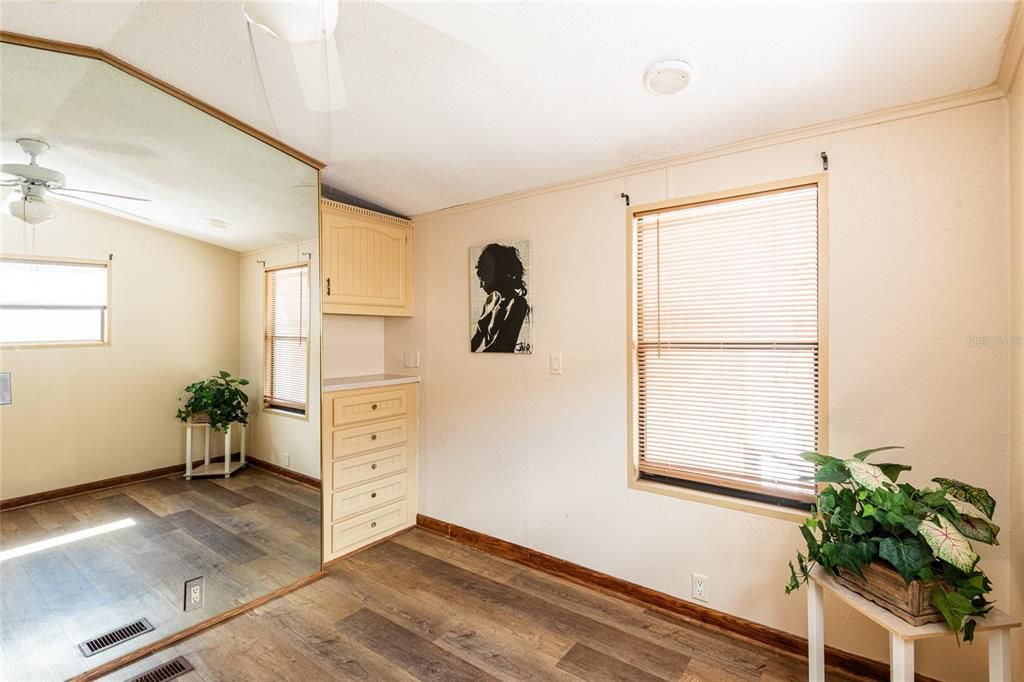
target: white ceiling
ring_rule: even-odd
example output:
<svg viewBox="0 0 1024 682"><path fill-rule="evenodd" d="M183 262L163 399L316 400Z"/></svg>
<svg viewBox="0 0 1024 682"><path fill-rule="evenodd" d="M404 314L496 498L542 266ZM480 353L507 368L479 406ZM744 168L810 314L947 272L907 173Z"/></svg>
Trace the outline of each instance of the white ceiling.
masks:
<svg viewBox="0 0 1024 682"><path fill-rule="evenodd" d="M252 47L238 2L65 2L4 3L1 21L5 30L98 46L329 163L322 176L325 183L408 215L685 153L756 136L979 88L994 82L1014 7L1011 2L717 3L504 3L500 4L355 2L343 2L338 33L348 107L331 115L306 112L288 51L276 40L258 31ZM642 74L649 63L666 56L686 58L696 68L694 83L678 96L658 98L643 90Z"/></svg>
<svg viewBox="0 0 1024 682"><path fill-rule="evenodd" d="M124 72L100 61L3 43L0 49L0 156L5 163L27 163L29 159L14 141L22 137L41 139L52 147L38 158L38 164L65 173L66 187L142 197L151 201L137 202L86 193L79 198L125 212L121 215L240 252L317 238L317 173L310 167ZM225 229L210 225L210 218L231 224ZM63 199L49 194L59 212Z"/></svg>

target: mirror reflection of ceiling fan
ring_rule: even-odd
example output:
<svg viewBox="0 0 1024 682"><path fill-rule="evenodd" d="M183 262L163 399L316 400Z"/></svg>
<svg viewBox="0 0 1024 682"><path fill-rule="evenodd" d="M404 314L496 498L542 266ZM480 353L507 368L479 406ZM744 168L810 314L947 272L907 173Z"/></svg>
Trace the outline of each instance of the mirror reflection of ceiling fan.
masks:
<svg viewBox="0 0 1024 682"><path fill-rule="evenodd" d="M122 209L80 196L81 193L148 203L149 199L105 192L65 187L65 175L59 171L38 165L37 158L51 147L45 141L29 138L20 138L15 141L30 158L29 164L5 163L0 166L0 172L5 176L0 182L0 187L16 187L5 200L6 208L14 217L30 225L38 225L56 218L56 209L45 200L49 194L91 204L123 213L128 213Z"/></svg>
<svg viewBox="0 0 1024 682"><path fill-rule="evenodd" d="M295 64L297 77L307 110L318 112L328 112L343 109L347 103L337 43L334 34L338 25L340 0L246 0L242 5L243 14L248 22L252 45L252 26L256 26L288 44ZM540 44L541 38L536 32L499 11L498 6L480 2L398 2L390 0L376 0L381 4L479 51L504 59L529 42ZM253 46L257 68L261 68Z"/></svg>

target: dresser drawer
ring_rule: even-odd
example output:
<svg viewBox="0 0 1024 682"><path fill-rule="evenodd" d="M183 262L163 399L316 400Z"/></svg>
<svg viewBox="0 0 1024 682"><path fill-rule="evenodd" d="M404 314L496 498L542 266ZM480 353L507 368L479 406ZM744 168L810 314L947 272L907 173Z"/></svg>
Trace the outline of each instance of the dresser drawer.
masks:
<svg viewBox="0 0 1024 682"><path fill-rule="evenodd" d="M408 446L401 446L334 461L332 465L332 491L340 490L386 476L404 472L408 464Z"/></svg>
<svg viewBox="0 0 1024 682"><path fill-rule="evenodd" d="M337 427L369 420L393 417L406 414L409 408L409 392L406 387L391 389L382 389L373 393L343 394L332 399L333 426Z"/></svg>
<svg viewBox="0 0 1024 682"><path fill-rule="evenodd" d="M333 493L332 498L332 521L337 521L404 498L407 491L407 474L404 472L398 475L344 489Z"/></svg>
<svg viewBox="0 0 1024 682"><path fill-rule="evenodd" d="M332 524L332 553L336 554L341 553L357 544L363 543L397 530L408 524L408 503L405 499L391 505L342 521Z"/></svg>
<svg viewBox="0 0 1024 682"><path fill-rule="evenodd" d="M360 453L398 445L405 443L408 438L408 421L405 417L355 426L332 432L332 454L334 459L351 456Z"/></svg>

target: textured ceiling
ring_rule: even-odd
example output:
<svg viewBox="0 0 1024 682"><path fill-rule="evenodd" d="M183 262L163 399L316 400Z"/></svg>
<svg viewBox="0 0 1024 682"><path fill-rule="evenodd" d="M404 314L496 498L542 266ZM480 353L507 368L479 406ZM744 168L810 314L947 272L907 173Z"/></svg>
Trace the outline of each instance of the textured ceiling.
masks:
<svg viewBox="0 0 1024 682"><path fill-rule="evenodd" d="M994 81L1013 10L1012 2L800 3L503 3L499 4L343 2L337 40L340 50L348 107L331 115L306 112L288 49L260 31L252 44L238 2L65 2L4 3L1 21L6 30L92 45L106 50L327 162L324 182L407 215L685 153L756 136L979 88ZM642 72L655 58L684 57L697 69L692 87L673 97L653 97L642 86Z"/></svg>

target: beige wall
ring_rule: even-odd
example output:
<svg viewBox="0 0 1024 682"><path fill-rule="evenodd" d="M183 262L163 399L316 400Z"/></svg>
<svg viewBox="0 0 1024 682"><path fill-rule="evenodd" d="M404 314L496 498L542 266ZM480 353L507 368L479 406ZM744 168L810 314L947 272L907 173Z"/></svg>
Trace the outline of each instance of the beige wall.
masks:
<svg viewBox="0 0 1024 682"><path fill-rule="evenodd" d="M4 499L184 462L184 430L175 417L179 392L190 382L221 370L238 371L238 254L131 221L67 205L59 205L57 220L31 229L4 213L0 223L0 252L100 259L113 252L111 324L110 346L0 350L0 371L12 372L14 403L0 408L0 496Z"/></svg>
<svg viewBox="0 0 1024 682"><path fill-rule="evenodd" d="M1014 341L1010 349L1013 357L1011 421L1012 463L1011 488L1012 494L1010 507L1015 537L1012 544L1013 583L1018 615L1024 613L1024 67L1020 67L1017 72L1010 96L1009 111L1010 123L1009 127L1011 155L1010 168L1012 243L1012 334ZM1019 665L1024 665L1024 633L1017 629L1013 636L1016 643L1015 658Z"/></svg>
<svg viewBox="0 0 1024 682"><path fill-rule="evenodd" d="M324 315L324 366L323 377L326 379L338 377L384 373L388 365L385 354L385 319L377 316L336 315Z"/></svg>
<svg viewBox="0 0 1024 682"><path fill-rule="evenodd" d="M314 240L241 255L239 264L241 312L240 374L251 381L248 390L251 412L248 452L259 458L317 479L321 478L320 439L321 408L320 359L321 318L319 312L319 295L318 242ZM268 267L304 262L308 258L311 263L310 281L312 306L311 311L308 419L262 410L263 307L264 299L264 266L256 261L264 261Z"/></svg>
<svg viewBox="0 0 1024 682"><path fill-rule="evenodd" d="M416 286L417 320L388 322L388 354L394 370L400 368L401 348L423 350L420 511L688 599L691 571L710 577L710 607L802 635L806 632L804 595L784 596L788 565L801 539L794 523L626 488L625 214L620 192L628 192L637 205L820 172L819 151L830 155L831 275L830 441L836 455L891 442L905 445L914 483L947 474L988 488L1000 503L998 521L1011 532L1008 434L1010 350L1007 346L971 346L968 336L999 336L1008 333L1010 275L1007 179L1007 103L1001 100L567 188L417 221ZM469 354L467 248L480 240L524 236L534 239L535 355L486 356ZM985 677L985 635L979 635L979 646L956 648L952 641L924 643L919 649L920 672L947 680L976 680ZM881 660L888 658L884 633L833 601L828 606L828 643ZM998 601L1008 603L1009 542L980 551ZM548 374L549 353L564 353L564 377Z"/></svg>

